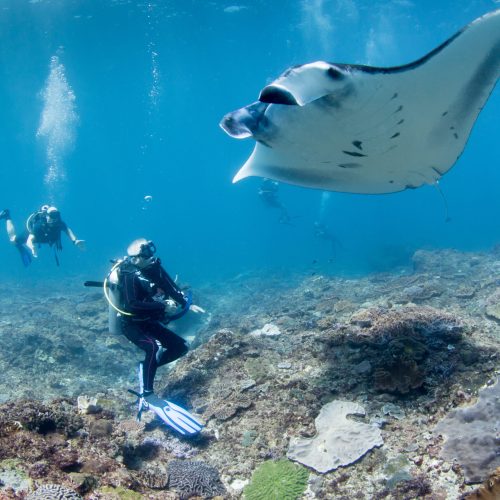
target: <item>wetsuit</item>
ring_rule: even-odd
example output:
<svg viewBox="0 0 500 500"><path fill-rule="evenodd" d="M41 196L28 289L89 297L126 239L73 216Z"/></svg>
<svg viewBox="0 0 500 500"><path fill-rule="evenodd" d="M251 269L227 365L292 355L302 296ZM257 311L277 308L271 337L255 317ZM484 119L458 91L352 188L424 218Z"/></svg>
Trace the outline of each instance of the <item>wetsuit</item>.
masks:
<svg viewBox="0 0 500 500"><path fill-rule="evenodd" d="M45 243L52 246L54 243L59 251L62 247L61 240L61 232L69 233L66 223L62 219L49 224L46 220L45 214L41 213L34 213L29 219L29 232L25 231L17 236L16 235L15 242L17 244L26 244L27 241L30 234L33 234L34 238L34 243L39 244Z"/></svg>
<svg viewBox="0 0 500 500"><path fill-rule="evenodd" d="M142 270L130 265L123 266L120 270L120 279L122 307L134 316L121 316L122 332L128 339L145 352L145 358L143 367L144 387L145 392L153 391L153 384L157 367L173 361L187 353L188 348L184 340L166 327L164 323L165 307L163 302L156 301L152 298L158 293L162 293L165 299L169 297L182 306L186 306L186 298L171 278L163 268L159 259L156 259L153 264Z"/></svg>
<svg viewBox="0 0 500 500"><path fill-rule="evenodd" d="M34 236L34 242L38 244L46 243L50 245L55 244L58 250L62 249L61 238L61 232L63 231L67 233L68 229L66 223L60 220L50 224L42 219L34 221L32 228L32 233Z"/></svg>

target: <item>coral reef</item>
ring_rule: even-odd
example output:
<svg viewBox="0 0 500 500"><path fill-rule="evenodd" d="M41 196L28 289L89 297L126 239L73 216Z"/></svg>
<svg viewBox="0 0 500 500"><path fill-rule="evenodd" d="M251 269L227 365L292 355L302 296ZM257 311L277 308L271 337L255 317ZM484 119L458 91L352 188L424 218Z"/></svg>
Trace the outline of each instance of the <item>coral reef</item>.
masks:
<svg viewBox="0 0 500 500"><path fill-rule="evenodd" d="M175 490L179 493L181 499L187 499L193 496L208 497L212 497L225 494L225 489L220 480L218 471L213 467L201 461L173 461L168 464L169 483L169 487Z"/></svg>
<svg viewBox="0 0 500 500"><path fill-rule="evenodd" d="M244 496L245 500L277 499L284 500L297 500L305 491L309 474L307 470L285 459L275 461L267 461L261 464L254 472L252 476L251 483L244 487Z"/></svg>
<svg viewBox="0 0 500 500"><path fill-rule="evenodd" d="M500 467L498 467L485 482L484 484L480 486L477 490L462 497L463 500L498 500L500 497Z"/></svg>
<svg viewBox="0 0 500 500"><path fill-rule="evenodd" d="M32 400L21 400L2 405L2 412L0 415L0 427L8 426L10 422L19 422L21 427L38 433L43 434L57 430L62 432L69 437L73 436L83 425L82 419L75 415L73 409L75 404L68 400L55 400L48 405Z"/></svg>
<svg viewBox="0 0 500 500"><path fill-rule="evenodd" d="M210 312L206 321L188 325L190 337L199 328L189 353L174 364L159 368L155 382L158 393L204 416L207 425L199 436L186 440L161 424L150 411L143 414L141 422L135 421L136 401L125 390L136 385L134 363L142 355L124 337L108 334L106 306L101 294L77 290L83 279L75 279L75 287L60 290L56 282L24 291L22 285L0 283L1 332L0 368L5 376L0 379L0 499L21 500L48 483L67 488L88 500L136 498L175 500L180 497L168 477L168 463L196 460L215 468L222 497L238 500L260 466L285 459L292 439L313 439L317 432L315 421L324 406L333 400L351 402L364 408L368 417L347 416L347 421L380 430L385 445L374 448L357 461L321 474L311 472L304 499L324 498L455 499L473 493L465 466L441 453L446 444L434 427L449 413L472 405L480 388L498 378L500 322L495 316L499 290L500 252L469 254L445 250L418 252L414 258L415 268L354 277L319 274L319 270L294 274L248 273L223 282L196 287L200 295L198 302ZM279 335L249 335L272 324ZM482 479L489 476L495 463L478 467ZM179 333L187 325L176 321Z"/></svg>
<svg viewBox="0 0 500 500"><path fill-rule="evenodd" d="M169 476L166 469L161 466L150 466L145 469L138 472L136 478L143 487L155 490L158 489L166 489L169 481Z"/></svg>
<svg viewBox="0 0 500 500"><path fill-rule="evenodd" d="M405 394L423 386L427 375L438 366L442 369L453 370L453 363L443 363L443 358L449 357L448 346L460 341L464 326L463 322L454 315L426 306L406 305L392 308L373 308L360 310L351 316L350 323L358 328L356 342L369 342L373 350L378 351L373 363L373 383L376 390Z"/></svg>
<svg viewBox="0 0 500 500"><path fill-rule="evenodd" d="M34 492L27 496L27 500L82 500L82 497L72 490L57 484L47 484L43 485Z"/></svg>
<svg viewBox="0 0 500 500"><path fill-rule="evenodd" d="M394 308L374 308L361 310L351 316L351 322L367 329L366 334L381 341L388 338L401 337L424 336L455 337L463 331L463 324L455 315L427 306L406 305Z"/></svg>
<svg viewBox="0 0 500 500"><path fill-rule="evenodd" d="M380 429L371 425L355 421L347 418L350 415L365 415L365 409L356 403L341 401L332 401L323 407L315 421L317 435L312 438L292 438L287 454L290 459L297 461L312 468L321 473L326 473L339 467L353 463L374 447L382 446L383 442Z"/></svg>
<svg viewBox="0 0 500 500"><path fill-rule="evenodd" d="M500 383L498 379L495 384L480 391L478 401L474 406L452 410L436 427L435 432L444 435L446 439L442 453L443 457L450 461L457 460L464 470L467 483L478 483L484 480L488 472L500 466L500 439L498 434L500 427Z"/></svg>

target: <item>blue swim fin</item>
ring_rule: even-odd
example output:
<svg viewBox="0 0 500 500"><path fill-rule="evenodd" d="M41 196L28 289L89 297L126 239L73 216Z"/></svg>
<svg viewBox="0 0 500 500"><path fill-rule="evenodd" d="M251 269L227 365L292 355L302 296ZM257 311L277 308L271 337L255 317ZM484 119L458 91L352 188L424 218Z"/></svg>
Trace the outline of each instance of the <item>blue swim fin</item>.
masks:
<svg viewBox="0 0 500 500"><path fill-rule="evenodd" d="M16 247L17 248L19 252L24 266L27 267L31 264L32 260L31 252L25 245L21 244L17 244Z"/></svg>
<svg viewBox="0 0 500 500"><path fill-rule="evenodd" d="M143 364L140 362L138 371L140 392L128 391L138 396L138 409L137 420L141 419L142 412L146 409L154 412L164 423L183 435L194 435L201 431L203 427L203 423L189 412L175 403L159 398L153 393L144 396L143 375Z"/></svg>

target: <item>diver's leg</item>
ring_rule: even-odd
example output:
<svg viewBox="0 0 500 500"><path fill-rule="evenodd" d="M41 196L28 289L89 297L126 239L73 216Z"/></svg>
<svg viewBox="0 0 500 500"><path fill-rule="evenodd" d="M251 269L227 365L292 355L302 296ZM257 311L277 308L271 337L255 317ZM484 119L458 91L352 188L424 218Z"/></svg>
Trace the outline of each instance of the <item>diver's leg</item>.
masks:
<svg viewBox="0 0 500 500"><path fill-rule="evenodd" d="M185 355L189 349L184 339L167 328L159 322L152 322L149 330L152 335L160 342L162 350L157 353L157 362L158 366L161 366L176 360Z"/></svg>
<svg viewBox="0 0 500 500"><path fill-rule="evenodd" d="M26 242L26 246L30 249L31 252L34 257L38 257L36 246L35 247L34 235L30 233L28 237Z"/></svg>
<svg viewBox="0 0 500 500"><path fill-rule="evenodd" d="M25 246L27 236L24 231L21 235L17 235L16 232L15 227L12 221L9 210L5 208L0 214L0 219L6 219L6 229L10 242L18 249L23 263L25 267L29 266L31 262L31 258L30 253Z"/></svg>
<svg viewBox="0 0 500 500"><path fill-rule="evenodd" d="M122 329L125 337L145 352L145 358L143 364L143 381L144 393L148 393L153 392L153 385L156 372L158 366L156 358L156 354L159 348L155 338L148 334L147 330L150 323L140 324L142 325L125 320L122 325Z"/></svg>
<svg viewBox="0 0 500 500"><path fill-rule="evenodd" d="M6 228L9 239L11 243L15 244L16 242L16 233L15 228L9 213L9 215L6 219Z"/></svg>
<svg viewBox="0 0 500 500"><path fill-rule="evenodd" d="M181 341L175 350L177 356L188 351L183 340L161 325L154 322L147 322L139 326L125 320L123 330L127 338L146 352L145 362L140 364L139 375L142 371L143 386L140 390L138 420L144 408L148 409L157 415L164 423L183 435L194 435L202 430L203 424L198 418L185 409L172 402L157 397L153 391L153 382L158 364L156 358L163 346L160 340L151 336L153 329L155 335L161 336L164 341L169 343L169 349L173 344L171 334ZM184 346L181 350L181 342Z"/></svg>

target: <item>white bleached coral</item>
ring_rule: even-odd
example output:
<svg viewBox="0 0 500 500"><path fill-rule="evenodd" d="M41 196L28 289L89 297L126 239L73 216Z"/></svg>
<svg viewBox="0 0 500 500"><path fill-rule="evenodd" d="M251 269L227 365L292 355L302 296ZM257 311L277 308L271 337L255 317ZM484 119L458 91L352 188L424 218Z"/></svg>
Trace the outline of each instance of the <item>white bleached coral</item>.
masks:
<svg viewBox="0 0 500 500"><path fill-rule="evenodd" d="M380 429L371 425L348 419L348 415L365 415L365 409L357 403L342 401L333 401L323 406L315 422L317 433L314 438L292 438L287 454L289 458L312 468L321 473L325 473L330 471L353 463L374 447L381 446L383 442Z"/></svg>
<svg viewBox="0 0 500 500"><path fill-rule="evenodd" d="M281 333L280 329L275 325L271 323L266 323L261 329L257 329L250 332L250 335L257 336L273 336L280 335Z"/></svg>

